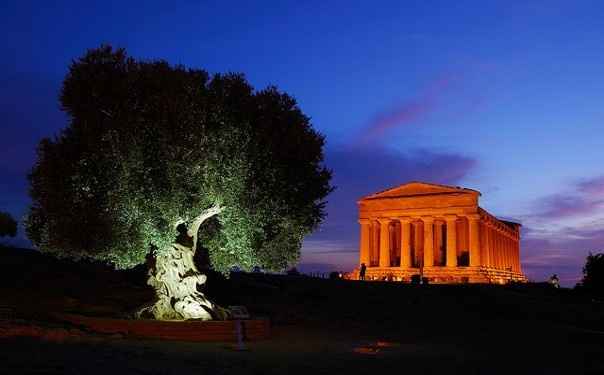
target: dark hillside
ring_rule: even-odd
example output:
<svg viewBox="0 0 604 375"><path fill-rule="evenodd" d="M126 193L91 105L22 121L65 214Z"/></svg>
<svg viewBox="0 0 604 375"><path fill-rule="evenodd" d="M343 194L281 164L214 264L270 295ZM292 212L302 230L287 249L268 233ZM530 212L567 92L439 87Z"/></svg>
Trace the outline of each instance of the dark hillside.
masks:
<svg viewBox="0 0 604 375"><path fill-rule="evenodd" d="M14 307L20 316L43 318L52 312L69 311L95 315L118 316L134 308L153 296L145 285L144 269L137 269L126 272L119 272L103 265L86 262L78 263L66 260L60 260L32 250L22 249L0 248L0 262L4 270L0 275L0 294L2 298L0 305Z"/></svg>
<svg viewBox="0 0 604 375"><path fill-rule="evenodd" d="M253 314L270 317L275 325L285 325L298 323L321 324L328 320L335 324L359 325L371 330L384 326L394 327L401 322L431 322L422 329L447 330L463 329L466 324L501 320L566 324L589 329L604 330L604 305L568 289L557 290L541 284L521 284L505 286L475 285L429 285L419 286L395 283L331 280L297 276L233 273L229 279L219 274L211 273L204 291L221 305L246 305ZM3 296L3 304L15 306L19 311L78 311L87 315L122 316L153 296L145 284L145 267L127 271L116 271L109 267L93 263L61 260L27 249L0 249L0 261L6 271L0 274L0 290Z"/></svg>
<svg viewBox="0 0 604 375"><path fill-rule="evenodd" d="M85 341L56 344L42 340L0 340L7 368L17 372L30 349L38 353L31 364L40 373L64 373L48 371L49 362L58 368L73 359L70 352L87 359L72 363L77 372L90 372L88 360L97 360L99 355L112 360L110 367L117 371L124 368L135 369L137 373L202 373L219 368L219 373L364 373L401 366L415 373L432 373L446 371L453 373L604 374L604 304L567 289L556 290L545 285L432 285L418 286L390 283L316 279L310 277L236 273L227 279L217 274L209 274L206 294L222 305L246 305L253 315L270 317L273 325L273 335L269 341L251 344L247 353L232 352L220 344L199 344L157 341L110 340L92 345ZM65 311L88 315L116 317L123 316L153 295L145 285L145 269L118 272L101 265L62 261L27 250L0 250L0 261L6 271L0 274L0 305L14 307L20 317L39 320L49 319L50 312Z"/></svg>

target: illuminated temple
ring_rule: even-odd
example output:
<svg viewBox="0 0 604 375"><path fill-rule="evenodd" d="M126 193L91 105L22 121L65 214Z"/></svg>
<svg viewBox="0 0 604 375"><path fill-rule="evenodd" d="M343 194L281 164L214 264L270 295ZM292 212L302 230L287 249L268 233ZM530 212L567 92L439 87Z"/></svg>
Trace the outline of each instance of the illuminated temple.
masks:
<svg viewBox="0 0 604 375"><path fill-rule="evenodd" d="M412 182L364 197L358 201L360 230L360 264L366 264L366 279L410 281L412 275L420 275L432 283L504 283L510 281L527 281L521 270L519 251L520 224L496 218L478 205L480 192L471 189L418 182Z"/></svg>

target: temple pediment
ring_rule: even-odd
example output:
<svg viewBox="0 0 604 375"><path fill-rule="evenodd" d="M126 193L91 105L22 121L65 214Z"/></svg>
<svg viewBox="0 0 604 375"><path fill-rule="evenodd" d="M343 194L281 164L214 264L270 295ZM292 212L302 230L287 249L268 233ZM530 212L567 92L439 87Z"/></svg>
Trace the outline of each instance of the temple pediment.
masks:
<svg viewBox="0 0 604 375"><path fill-rule="evenodd" d="M479 191L465 188L443 185L420 182L409 182L386 190L363 197L361 200L371 200L383 198L387 198L408 197L426 195L455 194L465 194L480 195Z"/></svg>

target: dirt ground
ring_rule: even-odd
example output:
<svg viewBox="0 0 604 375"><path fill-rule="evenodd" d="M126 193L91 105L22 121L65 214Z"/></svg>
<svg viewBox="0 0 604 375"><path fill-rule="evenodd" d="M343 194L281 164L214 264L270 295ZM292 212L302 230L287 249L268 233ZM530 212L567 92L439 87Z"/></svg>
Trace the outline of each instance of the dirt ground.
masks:
<svg viewBox="0 0 604 375"><path fill-rule="evenodd" d="M72 326L60 328L76 334L65 337L57 336L0 338L0 374L340 374L404 373L411 374L604 374L604 304L566 289L556 290L540 285L484 286L472 285L446 286L426 286L313 279L301 277L237 274L228 279L210 275L206 293L223 305L245 304L254 315L269 317L273 325L271 340L247 343L245 350L238 350L232 343L194 343L153 340L139 340L82 333ZM150 296L144 285L144 271L117 272L98 266L67 263L30 253L3 250L0 254L0 260L7 270L0 277L0 306L11 306L22 323L58 328L49 316L51 312L64 311L96 316L123 316Z"/></svg>
<svg viewBox="0 0 604 375"><path fill-rule="evenodd" d="M306 374L395 372L399 373L524 374L604 374L603 354L603 334L582 331L566 327L557 327L556 332L551 332L551 327L532 327L522 334L517 326L509 329L510 337L495 339L485 332L470 332L464 335L424 337L402 336L397 339L363 338L351 332L334 334L312 327L276 327L272 340L246 344L246 350L238 351L233 344L171 342L100 338L69 339L61 342L26 338L0 339L1 372L8 374L281 374Z"/></svg>

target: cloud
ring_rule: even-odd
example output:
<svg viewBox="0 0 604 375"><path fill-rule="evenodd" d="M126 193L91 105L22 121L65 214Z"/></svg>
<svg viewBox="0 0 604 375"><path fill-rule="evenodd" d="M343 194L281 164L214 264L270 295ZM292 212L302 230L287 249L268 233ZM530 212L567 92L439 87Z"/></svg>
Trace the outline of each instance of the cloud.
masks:
<svg viewBox="0 0 604 375"><path fill-rule="evenodd" d="M538 204L541 208L539 212L535 216L542 218L556 219L579 215L589 214L597 210L602 202L588 200L582 195L577 195L555 194L541 199Z"/></svg>
<svg viewBox="0 0 604 375"><path fill-rule="evenodd" d="M431 113L439 109L439 102L444 94L449 91L456 79L451 75L447 75L442 78L436 80L431 83L428 88L416 96L401 103L388 110L377 113L361 131L354 143L360 145L381 141L387 132L399 127L411 124L417 122Z"/></svg>
<svg viewBox="0 0 604 375"><path fill-rule="evenodd" d="M589 252L595 253L604 252L604 223L595 221L592 225L579 227L567 227L556 230L548 230L528 228L524 228L521 244L521 252L522 264L525 272L531 279L539 281L545 280L554 273L559 275L564 285L570 287L579 282L582 276L581 271Z"/></svg>
<svg viewBox="0 0 604 375"><path fill-rule="evenodd" d="M567 192L554 194L540 199L536 202L536 209L537 213L529 216L534 218L552 220L571 217L581 215L588 215L598 212L604 205L604 176L598 176L596 177L582 180L573 184L572 188Z"/></svg>
<svg viewBox="0 0 604 375"><path fill-rule="evenodd" d="M355 247L347 246L346 241L336 240L314 240L310 239L305 241L304 244L306 250L315 254L335 254L352 253L357 254L359 250Z"/></svg>
<svg viewBox="0 0 604 375"><path fill-rule="evenodd" d="M583 180L576 184L579 192L589 197L604 197L604 176L600 176L592 178Z"/></svg>
<svg viewBox="0 0 604 375"><path fill-rule="evenodd" d="M524 216L527 227L523 228L522 244L522 261L527 274L537 280L545 280L554 272L563 275L562 282L566 279L565 286L572 286L581 279L581 272L586 257L590 251L595 253L604 251L604 220L601 215L604 204L604 176L596 176L575 181L564 191L544 197L536 201L534 205L536 213Z"/></svg>

